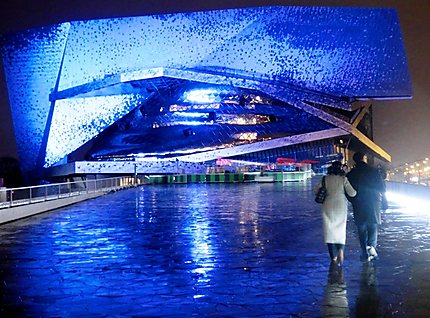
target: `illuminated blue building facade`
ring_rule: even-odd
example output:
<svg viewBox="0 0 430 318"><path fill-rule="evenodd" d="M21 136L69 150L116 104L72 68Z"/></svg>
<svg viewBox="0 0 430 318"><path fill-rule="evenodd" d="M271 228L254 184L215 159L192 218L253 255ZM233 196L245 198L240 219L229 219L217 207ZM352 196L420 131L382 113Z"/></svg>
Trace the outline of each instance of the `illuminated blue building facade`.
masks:
<svg viewBox="0 0 430 318"><path fill-rule="evenodd" d="M268 156L297 155L297 145L308 145L302 159L313 159L326 144L324 140L332 144L335 137L350 136L388 161L390 156L372 142L355 118L362 118L370 106L362 101L377 98L407 98L411 96L411 85L396 11L389 9L303 7L262 7L139 17L70 22L15 34L3 36L1 51L21 166L25 173L39 172L45 167L82 161L121 159L138 159L142 162L158 162L157 172L176 162L201 163L223 157L255 159L253 155L266 151Z"/></svg>

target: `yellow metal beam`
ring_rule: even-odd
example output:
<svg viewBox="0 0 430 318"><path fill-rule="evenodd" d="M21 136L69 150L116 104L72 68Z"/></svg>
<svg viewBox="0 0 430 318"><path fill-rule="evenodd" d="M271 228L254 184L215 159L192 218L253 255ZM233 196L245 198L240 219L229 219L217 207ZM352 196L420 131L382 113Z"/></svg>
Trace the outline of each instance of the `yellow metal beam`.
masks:
<svg viewBox="0 0 430 318"><path fill-rule="evenodd" d="M351 124L353 127L357 127L360 122L364 116L369 110L371 105L372 104L368 103L362 108L360 110L357 116L352 120Z"/></svg>
<svg viewBox="0 0 430 318"><path fill-rule="evenodd" d="M391 162L391 156L385 151L366 136L355 127L351 127L351 132L353 136L354 136L361 142L369 148L378 155L389 162Z"/></svg>

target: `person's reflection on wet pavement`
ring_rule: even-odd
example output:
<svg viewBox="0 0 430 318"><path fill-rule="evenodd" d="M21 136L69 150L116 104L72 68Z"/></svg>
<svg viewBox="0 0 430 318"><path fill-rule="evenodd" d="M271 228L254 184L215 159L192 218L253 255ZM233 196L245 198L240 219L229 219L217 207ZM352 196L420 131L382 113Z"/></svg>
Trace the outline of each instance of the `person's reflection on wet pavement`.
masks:
<svg viewBox="0 0 430 318"><path fill-rule="evenodd" d="M326 288L323 309L323 317L349 317L349 311L347 295L347 290L343 272L343 268L334 262L332 262L329 269L328 276L327 284Z"/></svg>
<svg viewBox="0 0 430 318"><path fill-rule="evenodd" d="M360 285L359 293L357 297L355 311L356 317L378 317L378 315L380 300L377 284L376 274L376 270L375 265L371 262L365 262L362 266Z"/></svg>

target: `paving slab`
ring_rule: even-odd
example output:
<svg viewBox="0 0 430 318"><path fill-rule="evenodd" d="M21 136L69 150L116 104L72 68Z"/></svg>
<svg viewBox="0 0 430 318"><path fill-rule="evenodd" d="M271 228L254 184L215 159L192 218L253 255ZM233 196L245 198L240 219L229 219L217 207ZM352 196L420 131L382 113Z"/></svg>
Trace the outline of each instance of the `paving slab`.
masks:
<svg viewBox="0 0 430 318"><path fill-rule="evenodd" d="M120 191L51 212L0 226L0 317L294 317L430 317L430 211L417 211L413 208L390 208L383 216L378 248L379 260L369 263L360 262L357 235L350 215L347 232L346 261L342 267L332 266L323 240L320 207L313 200L313 181L287 183L151 185Z"/></svg>

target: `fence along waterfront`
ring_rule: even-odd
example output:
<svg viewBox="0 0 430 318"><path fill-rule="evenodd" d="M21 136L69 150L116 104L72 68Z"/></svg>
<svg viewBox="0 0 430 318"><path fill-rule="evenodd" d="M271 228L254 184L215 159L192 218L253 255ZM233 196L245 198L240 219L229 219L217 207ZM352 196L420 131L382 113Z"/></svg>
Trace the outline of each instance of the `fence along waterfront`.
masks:
<svg viewBox="0 0 430 318"><path fill-rule="evenodd" d="M19 206L66 198L93 193L112 191L136 185L137 181L134 177L116 177L114 178L110 178L86 180L71 182L59 183L17 188L0 188L0 209L4 209Z"/></svg>

